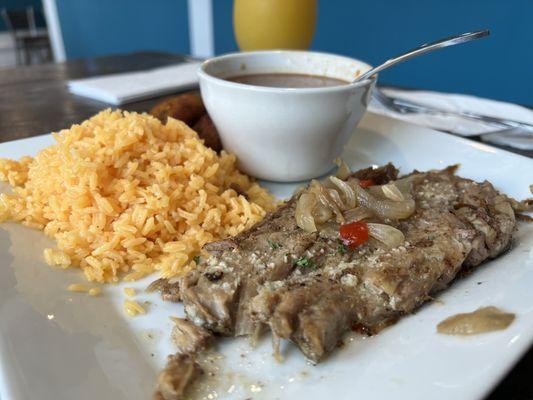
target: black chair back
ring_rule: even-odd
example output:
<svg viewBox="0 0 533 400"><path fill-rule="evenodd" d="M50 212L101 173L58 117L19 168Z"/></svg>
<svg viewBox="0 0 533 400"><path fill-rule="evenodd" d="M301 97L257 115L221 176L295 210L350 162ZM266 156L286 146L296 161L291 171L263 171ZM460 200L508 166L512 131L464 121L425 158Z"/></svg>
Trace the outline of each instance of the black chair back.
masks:
<svg viewBox="0 0 533 400"><path fill-rule="evenodd" d="M3 21L7 28L11 33L15 33L18 31L36 31L35 12L33 7L29 7L24 10L8 10L4 7L1 11Z"/></svg>
<svg viewBox="0 0 533 400"><path fill-rule="evenodd" d="M29 7L24 10L8 10L4 8L0 10L1 16L7 28L13 39L16 53L17 65L23 65L31 63L35 60L39 62L49 62L52 58L50 44L47 32L37 31L36 14L33 7Z"/></svg>

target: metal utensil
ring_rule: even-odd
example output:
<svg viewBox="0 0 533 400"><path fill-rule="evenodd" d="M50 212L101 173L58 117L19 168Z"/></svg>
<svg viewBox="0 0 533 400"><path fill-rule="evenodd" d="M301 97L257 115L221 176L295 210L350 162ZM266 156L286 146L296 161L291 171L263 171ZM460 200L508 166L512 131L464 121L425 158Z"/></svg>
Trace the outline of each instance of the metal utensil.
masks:
<svg viewBox="0 0 533 400"><path fill-rule="evenodd" d="M414 102L397 98L390 97L384 93L376 86L373 91L372 95L378 102L387 108L398 113L404 114L415 113L420 113L436 115L443 115L459 117L478 121L487 124L501 128L517 128L522 130L524 134L533 133L533 125L527 123L509 119L490 116L467 111L450 111L427 106Z"/></svg>
<svg viewBox="0 0 533 400"><path fill-rule="evenodd" d="M354 82L362 81L369 78L379 72L392 66L422 54L435 50L481 38L489 35L490 31L488 30L480 30L482 31L470 32L442 39L429 43L425 44L388 60L382 64L364 73L352 81Z"/></svg>
<svg viewBox="0 0 533 400"><path fill-rule="evenodd" d="M484 133L485 134L480 135L480 139L485 142L498 145L511 147L522 150L531 151L533 148L533 131L526 131L521 128L508 128L502 130Z"/></svg>

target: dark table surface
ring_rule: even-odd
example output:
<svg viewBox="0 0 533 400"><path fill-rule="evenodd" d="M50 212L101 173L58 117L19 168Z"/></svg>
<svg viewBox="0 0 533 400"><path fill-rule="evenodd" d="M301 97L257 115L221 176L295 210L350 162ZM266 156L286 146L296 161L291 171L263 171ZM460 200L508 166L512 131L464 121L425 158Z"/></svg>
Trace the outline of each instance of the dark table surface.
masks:
<svg viewBox="0 0 533 400"><path fill-rule="evenodd" d="M43 134L69 127L73 124L84 120L101 110L111 106L105 103L73 95L68 92L67 84L68 80L100 75L149 69L185 61L187 57L160 53L137 53L133 54L70 61L63 63L56 63L0 69L0 142ZM121 106L124 109L134 111L146 111L161 98L154 98Z"/></svg>
<svg viewBox="0 0 533 400"><path fill-rule="evenodd" d="M68 80L85 77L140 70L173 64L187 60L186 56L144 52L131 54L70 61L63 63L59 63L0 69L0 142L35 136L62 129L86 119L101 110L110 106L104 103L73 95L68 92L66 85ZM493 400L502 398L516 400L533 399L533 350L530 350L495 389L487 399ZM161 98L154 98L124 105L120 108L135 111L146 111ZM518 151L506 148L507 149L533 158L533 151Z"/></svg>

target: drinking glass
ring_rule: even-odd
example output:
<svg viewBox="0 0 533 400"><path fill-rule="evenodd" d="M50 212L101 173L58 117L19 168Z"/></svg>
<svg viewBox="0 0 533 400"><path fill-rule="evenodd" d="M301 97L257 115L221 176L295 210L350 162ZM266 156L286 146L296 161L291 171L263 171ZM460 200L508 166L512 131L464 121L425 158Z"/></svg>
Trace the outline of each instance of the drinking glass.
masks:
<svg viewBox="0 0 533 400"><path fill-rule="evenodd" d="M310 46L315 31L317 12L317 0L234 0L233 17L234 31L238 46L243 51L274 49L294 49L307 50Z"/></svg>

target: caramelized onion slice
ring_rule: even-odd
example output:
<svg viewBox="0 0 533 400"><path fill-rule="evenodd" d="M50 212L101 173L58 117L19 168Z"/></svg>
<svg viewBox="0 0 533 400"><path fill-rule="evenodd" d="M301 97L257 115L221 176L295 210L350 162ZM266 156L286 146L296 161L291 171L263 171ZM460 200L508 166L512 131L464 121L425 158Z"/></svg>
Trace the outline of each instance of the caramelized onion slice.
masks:
<svg viewBox="0 0 533 400"><path fill-rule="evenodd" d="M391 182L389 183L381 186L381 189L385 197L393 201L398 201L396 202L404 201L405 199L404 195L402 193L394 183L395 182Z"/></svg>
<svg viewBox="0 0 533 400"><path fill-rule="evenodd" d="M340 179L345 180L351 175L351 171L347 164L340 158L335 158L334 162L338 167L338 169L336 173L336 177Z"/></svg>
<svg viewBox="0 0 533 400"><path fill-rule="evenodd" d="M344 217L342 216L341 207L337 204L330 195L328 191L319 181L313 180L310 185L309 192L315 195L320 203L327 207L334 213L335 213L337 222L342 223L344 222Z"/></svg>
<svg viewBox="0 0 533 400"><path fill-rule="evenodd" d="M328 207L335 213L337 222L342 223L344 223L344 218L340 209L333 201L329 195L324 189L323 191L322 191L318 194L318 198L320 202Z"/></svg>
<svg viewBox="0 0 533 400"><path fill-rule="evenodd" d="M412 189L414 183L417 183L421 181L425 178L426 174L424 173L414 173L410 175L396 180L394 183L399 190L405 195L411 193Z"/></svg>
<svg viewBox="0 0 533 400"><path fill-rule="evenodd" d="M313 215L313 210L317 203L317 197L312 193L305 192L301 194L296 206L295 215L297 225L302 229L308 232L314 232L317 230L315 222Z"/></svg>
<svg viewBox="0 0 533 400"><path fill-rule="evenodd" d="M337 240L339 237L339 224L334 221L329 221L325 223L320 225L319 229L319 233L321 237L328 238L333 240Z"/></svg>
<svg viewBox="0 0 533 400"><path fill-rule="evenodd" d="M352 209L344 211L343 213L346 223L350 223L362 220L366 218L369 218L373 216L373 212L367 208L365 207L357 207Z"/></svg>
<svg viewBox="0 0 533 400"><path fill-rule="evenodd" d="M380 188L383 186L379 185L374 185L364 188L368 193L377 199L386 199L386 198L382 189Z"/></svg>
<svg viewBox="0 0 533 400"><path fill-rule="evenodd" d="M369 236L375 239L384 244L389 248L394 248L399 246L403 244L405 240L404 234L399 230L389 225L373 223L368 223Z"/></svg>
<svg viewBox="0 0 533 400"><path fill-rule="evenodd" d="M350 182L351 187L354 189L358 203L359 204L370 209L379 217L383 219L403 219L407 218L413 214L415 210L415 202L411 199L406 199L402 201L395 201L378 199L364 189L359 186L359 183L356 179Z"/></svg>
<svg viewBox="0 0 533 400"><path fill-rule="evenodd" d="M345 208L342 200L337 190L333 188L329 188L331 189L326 189L331 199L337 206L340 210Z"/></svg>
<svg viewBox="0 0 533 400"><path fill-rule="evenodd" d="M333 215L333 212L329 209L331 208L327 207L320 203L318 203L314 208L312 214L314 218L315 224L322 224L330 220Z"/></svg>
<svg viewBox="0 0 533 400"><path fill-rule="evenodd" d="M387 199L397 201L402 201L406 199L411 197L412 188L414 183L420 180L423 177L419 175L412 175L395 181L391 181L386 184L382 185L375 185L367 188L368 192L369 192L375 197L379 199Z"/></svg>
<svg viewBox="0 0 533 400"><path fill-rule="evenodd" d="M329 179L343 195L344 199L344 208L347 209L354 208L356 205L356 199L355 194L353 190L347 182L333 176L332 175Z"/></svg>

